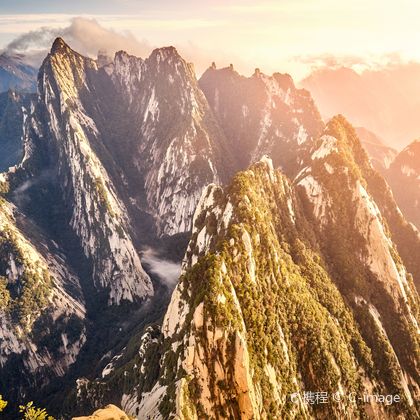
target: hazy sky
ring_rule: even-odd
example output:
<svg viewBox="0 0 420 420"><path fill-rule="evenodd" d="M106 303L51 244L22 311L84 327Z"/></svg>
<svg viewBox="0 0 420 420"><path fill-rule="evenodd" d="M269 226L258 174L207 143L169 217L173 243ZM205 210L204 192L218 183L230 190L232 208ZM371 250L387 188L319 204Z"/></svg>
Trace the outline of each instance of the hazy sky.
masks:
<svg viewBox="0 0 420 420"><path fill-rule="evenodd" d="M214 59L220 67L232 62L239 71L250 74L256 66L269 73L274 71L289 72L296 78L301 78L317 60L330 60L333 55L345 63L354 64L365 61L376 63L401 57L406 60L420 60L418 23L420 19L420 2L416 0L355 0L351 1L325 0L237 1L223 1L107 0L73 0L69 1L31 0L8 1L0 0L0 48L4 48L19 35L45 27L59 28L68 26L72 17L81 16L94 19L102 26L130 37L129 32L145 46L153 47L174 44L190 60L194 61L199 72Z"/></svg>

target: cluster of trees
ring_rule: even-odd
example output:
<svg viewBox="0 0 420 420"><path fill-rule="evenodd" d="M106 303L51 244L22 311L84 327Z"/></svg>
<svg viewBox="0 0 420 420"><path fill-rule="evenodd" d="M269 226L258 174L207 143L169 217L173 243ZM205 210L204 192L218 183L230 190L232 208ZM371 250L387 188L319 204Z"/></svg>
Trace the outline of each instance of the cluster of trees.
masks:
<svg viewBox="0 0 420 420"><path fill-rule="evenodd" d="M266 368L269 364L275 369L283 397L297 390L292 378L302 378L307 389L321 389L333 393L342 385L349 391L356 391L363 385L355 363L370 372L373 368L372 354L359 332L359 327L336 286L324 261L318 234L297 205L294 211L295 222L291 218L287 201L292 199L300 200L289 193L280 173L274 180L269 178L265 165L257 164L249 171L238 174L226 192L234 208L235 218L225 232L221 232L208 254L200 259L183 277L192 298L191 309L204 300L206 314L211 316L217 325L228 330L240 329L240 322L232 322L241 317L246 326L246 339L254 381L260 384L267 416L282 417L292 409L287 399L280 404L274 400L272 386L267 380ZM230 283L234 287L241 311L239 317L231 297ZM363 407L354 405L350 408L353 413L363 415ZM345 258L354 265L353 251L349 250ZM331 415L337 414L340 408L336 405L328 408ZM249 235L251 246L244 244L245 232ZM341 241L353 244L348 237L343 237ZM218 295L224 296L225 300L219 304ZM317 410L323 407L313 407Z"/></svg>
<svg viewBox="0 0 420 420"><path fill-rule="evenodd" d="M44 408L39 408L35 406L33 402L29 402L25 405L19 405L19 411L22 416L22 420L55 420L54 417L50 416ZM0 395L0 414L4 411L8 405L8 402L3 399L2 395Z"/></svg>
<svg viewBox="0 0 420 420"><path fill-rule="evenodd" d="M47 270L45 270L41 273L35 267L31 261L25 259L18 243L17 235L12 229L5 227L0 234L0 309L9 311L16 320L25 330L29 331L31 326L31 319L43 309L48 304L48 297L51 293L52 280ZM11 256L19 269L23 268L16 282L10 283L7 278Z"/></svg>
<svg viewBox="0 0 420 420"><path fill-rule="evenodd" d="M213 324L230 333L241 330L241 320L246 326L246 342L254 381L259 383L267 417L277 418L285 416L294 408L285 396L298 389L292 378L301 378L306 389L322 390L332 393L343 387L348 392L359 392L364 389L364 376L368 377L376 385L391 393L398 393L401 372L393 349L403 356L416 351L399 350L399 342L410 343L413 335L404 324L392 327L392 322L401 316L390 310L392 304L374 276L363 258L367 256L368 245L364 230L355 228L358 205L353 196L359 182L367 189L367 182L362 175L368 161L353 132L337 118L330 127L330 134L337 138L340 153L333 153L313 165L313 175L329 195L333 212L327 212L325 223L328 228L324 230L318 228L319 223L312 223L311 214L305 206L304 195L293 195L280 172L273 178L263 163L257 164L250 170L237 174L221 199L222 204L228 200L234 208L234 217L226 228L217 230L217 211L209 210L196 220L196 231L205 225L209 234L213 236L207 254L200 257L197 263L183 275L184 293L183 298L189 302L191 311L186 323L190 321L196 306L204 301L204 317L211 317ZM377 328L367 306L356 304L353 296L361 296L379 308L383 308L382 321L387 329L389 340ZM283 399L281 404L275 400L272 385L266 380L268 365L275 371ZM347 403L338 403L327 407L312 407L314 411L328 410L328 415L336 417ZM365 416L365 409L360 402L344 407L355 416ZM222 394L235 386L225 380L216 383ZM324 167L325 160L336 170L333 177ZM409 412L402 403L395 409L400 412ZM296 202L291 216L289 208L290 201ZM397 265L400 260L397 251L393 257ZM232 285L239 305L233 300ZM198 399L190 392L193 401Z"/></svg>

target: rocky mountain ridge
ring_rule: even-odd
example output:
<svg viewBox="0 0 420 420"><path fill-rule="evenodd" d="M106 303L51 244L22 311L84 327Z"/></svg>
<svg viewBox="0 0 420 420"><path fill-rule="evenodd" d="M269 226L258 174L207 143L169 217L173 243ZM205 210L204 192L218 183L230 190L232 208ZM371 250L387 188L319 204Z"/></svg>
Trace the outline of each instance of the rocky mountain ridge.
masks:
<svg viewBox="0 0 420 420"><path fill-rule="evenodd" d="M0 295L4 301L0 321L5 328L0 354L3 386L20 398L38 384L41 399L48 393L53 410L64 416L83 414L112 402L138 418L279 418L338 418L342 415L416 418L419 411L419 320L420 238L417 230L405 220L384 180L373 168L354 130L341 115L324 125L308 92L296 88L288 75L267 76L258 71L249 79L232 70L211 68L197 82L192 67L171 47L156 49L146 60L120 52L100 65L74 51L58 37L39 71L37 96L29 97L22 110L22 157L1 179ZM182 274L169 302L167 279L145 263L140 251L146 247L158 247L166 260L183 253L185 238L190 238L182 264ZM391 407L348 400L346 394L380 392L399 394L402 403ZM303 400L304 391L321 391L342 396L339 402L315 407ZM22 366L29 380L13 373L13 366Z"/></svg>
<svg viewBox="0 0 420 420"><path fill-rule="evenodd" d="M239 165L237 169L244 169L265 155L273 156L274 163L276 167L280 166L287 174L295 172L301 163L298 156L304 154L306 149L322 130L323 123L316 107L309 93L305 90L296 88L290 75L277 73L267 76L257 68L252 77L247 78L238 74L232 67L217 70L213 65L201 77L199 83L230 143L235 155L239 157Z"/></svg>
<svg viewBox="0 0 420 420"><path fill-rule="evenodd" d="M332 245L318 241L322 249L311 243L311 234L291 230L307 225L300 218L304 214L285 179L275 172L267 161L236 177L225 195L216 187L211 187L204 193L195 218L195 230L187 252L184 273L174 294L162 327L164 339L169 340L170 346L163 359L165 368L174 351L178 361L175 365L175 394L168 386L158 408L163 418L172 401L174 412L182 418L220 417L257 418L268 416L338 416L351 413L358 418L365 411L381 416L393 416L379 407L362 407L345 403L313 408L299 401L293 408L288 397L293 393L311 389L342 393L361 392L360 387L367 393L376 387L392 392L398 391L405 401L397 410L415 418L417 410L415 403L419 396L418 377L418 320L419 300L412 280L407 274L389 237L385 232L383 219L373 200L347 162L341 168L354 197L348 201L337 188L339 165L332 156L339 159L346 153L339 149L357 146L348 144L352 134L341 120L332 120L312 156L314 161L310 168L305 168L295 181L297 188L304 187L305 195L301 198L311 203L312 214L317 220L321 235L331 234ZM343 229L344 208L349 202L356 214L357 229L347 238ZM343 336L334 338L335 326L328 327L328 317L322 322L326 309L349 334L347 344L335 345L335 339L346 340ZM371 281L388 298L376 301ZM297 362L295 373L282 371L286 363L292 369L294 357ZM364 239L367 251L359 251L353 246ZM306 277L307 297L298 280L299 276ZM405 338L395 336L394 322L398 323ZM299 332L293 333L293 320L298 317ZM282 287L287 289L285 300L280 299ZM358 375L349 367L359 364ZM319 280L324 284L323 292L316 291L319 287ZM336 245L337 236L343 242L339 249ZM325 325L315 333L313 325ZM336 369L339 373L335 380L330 376ZM154 392L161 393L162 380ZM343 347L348 349L341 354L335 350ZM312 358L315 351L321 359ZM308 331L303 325L309 320ZM280 314L288 314L288 321ZM360 265L360 274L354 266ZM332 365L325 370L325 363ZM314 306L320 305L319 313Z"/></svg>
<svg viewBox="0 0 420 420"><path fill-rule="evenodd" d="M417 418L419 391L419 299L412 278L407 272L387 224L386 217L371 192L376 175L354 131L341 116L331 121L312 149L311 160L292 182L281 172L273 169L272 161L267 158L235 176L228 187L211 185L204 191L194 217L194 228L183 264L183 271L164 318L161 331L150 329L141 337L138 353L130 364L120 366L116 358L111 371L100 380L85 382L79 392L99 404L108 387L122 374L129 378L120 398L113 401L138 418L277 418L339 418L350 415L356 418ZM386 406L373 402L365 404L346 397L375 393L400 395L399 405ZM306 390L322 392L330 398L328 404L310 404L304 397ZM386 206L397 208L390 195ZM159 372L155 367L160 353Z"/></svg>
<svg viewBox="0 0 420 420"><path fill-rule="evenodd" d="M70 221L71 226L80 240L85 255L92 261L94 281L98 288L110 288L109 302L117 304L124 300L132 301L153 294L149 278L142 268L138 254L132 242L129 231L126 208L120 199L111 179L92 146L99 135L97 125L86 113L82 97L84 91L90 91L89 76L91 72L97 70L95 62L73 52L59 38L53 45L51 52L42 65L39 77L39 89L42 100L39 105L47 120L41 122L48 127L45 134L57 156L58 164L57 172L65 200L74 203Z"/></svg>
<svg viewBox="0 0 420 420"><path fill-rule="evenodd" d="M34 386L47 384L52 378L63 376L75 361L86 339L85 332L85 303L79 280L68 264L55 243L49 240L10 203L1 198L0 209L0 281L1 297L0 316L1 330L0 365L3 372L14 372L16 374L2 375L1 386L5 389L14 388L12 396ZM24 388L19 378L26 377Z"/></svg>

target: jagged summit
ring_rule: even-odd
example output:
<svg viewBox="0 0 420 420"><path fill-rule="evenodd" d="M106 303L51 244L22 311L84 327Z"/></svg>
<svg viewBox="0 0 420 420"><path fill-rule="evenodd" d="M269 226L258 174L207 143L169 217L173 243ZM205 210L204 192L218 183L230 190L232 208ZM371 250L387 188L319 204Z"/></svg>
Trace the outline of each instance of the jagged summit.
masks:
<svg viewBox="0 0 420 420"><path fill-rule="evenodd" d="M152 51L148 57L142 58L132 55L123 50L116 52L114 59L115 69L118 69L114 75L115 78L123 77L142 77L140 72L147 72L152 70L156 73L166 75L171 81L171 85L177 86L173 82L175 78L179 78L184 81L188 80L192 83L195 78L195 74L193 68L193 64L186 62L182 56L178 52L174 46L157 48ZM111 73L112 63L111 67L106 66Z"/></svg>
<svg viewBox="0 0 420 420"><path fill-rule="evenodd" d="M205 73L210 73L214 78L216 75L225 76L231 75L229 76L240 79L269 78L276 79L280 84L286 88L288 87L295 88L295 84L292 77L289 73L284 73L276 72L271 75L266 74L258 67L256 67L252 75L248 77L240 74L235 68L233 64L221 68L217 68L216 63L212 62L210 66L206 70L203 74L201 80L206 80L207 74Z"/></svg>
<svg viewBox="0 0 420 420"><path fill-rule="evenodd" d="M296 87L294 81L292 77L289 73L285 73L275 72L272 76L279 84L283 89L296 89Z"/></svg>
<svg viewBox="0 0 420 420"><path fill-rule="evenodd" d="M88 69L97 70L97 65L96 61L80 54L74 50L60 37L57 37L52 45L50 52L43 61L38 74L38 88L43 89L42 85L46 81L45 77L53 77L60 81L60 85L62 88L62 94L70 97L74 97L78 96L78 91L82 91L82 86L86 86L86 79L85 75Z"/></svg>
<svg viewBox="0 0 420 420"><path fill-rule="evenodd" d="M231 65L225 67L217 68L216 63L212 62L212 64L206 69L201 78L206 78L207 74L211 74L213 76L217 74L222 74L225 76L237 77L241 77L240 73L237 72L234 68L233 64L229 64Z"/></svg>
<svg viewBox="0 0 420 420"><path fill-rule="evenodd" d="M125 72L129 72L131 75L131 77L135 77L136 75L135 69L139 67L144 60L144 59L130 54L124 50L118 50L114 55L113 60L104 68L112 69L117 69L117 75L122 69L126 68Z"/></svg>
<svg viewBox="0 0 420 420"><path fill-rule="evenodd" d="M355 158L363 158L364 162L362 163L367 164L368 160L368 156L362 147L360 141L354 128L346 118L341 114L337 114L330 119L327 123L324 130L324 134L335 136L353 150Z"/></svg>
<svg viewBox="0 0 420 420"><path fill-rule="evenodd" d="M67 43L61 37L57 37L54 41L51 48L50 53L53 54L60 52L72 50L70 51L73 51Z"/></svg>
<svg viewBox="0 0 420 420"><path fill-rule="evenodd" d="M266 165L267 167L270 171L274 171L273 162L271 158L267 155L265 155L261 157L261 159L257 162Z"/></svg>
<svg viewBox="0 0 420 420"><path fill-rule="evenodd" d="M115 52L115 57L122 57L126 56L130 57L134 57L124 50L119 50Z"/></svg>
<svg viewBox="0 0 420 420"><path fill-rule="evenodd" d="M332 221L344 225L344 219L348 224L347 229L349 234L354 228L354 216L356 210L349 210L346 216L344 204L335 214L329 204L332 196L336 195L342 186L345 186L340 193L343 204L347 201L361 201L369 195L376 202L368 204L369 211L373 214L380 214L379 220L387 226L386 230L394 242L397 250L403 259L407 269L413 276L416 288L420 291L420 262L412 256L420 253L420 237L417 230L404 218L394 199L394 193L397 197L399 189L395 189L393 194L385 181L373 167L366 152L363 148L355 130L343 115L339 115L332 118L327 124L323 132L314 144L306 167L301 170L295 181L305 188L314 207L314 211L321 225L325 225ZM386 282L394 281L397 287L412 287L406 284L400 285L412 276L407 273L395 273L389 266L394 265L390 261L388 266L382 270L377 267L380 278ZM373 235L381 235L369 226L369 231L372 236L364 241L368 244L374 244L377 239ZM386 251L388 262L393 254ZM358 209L359 214L366 210ZM372 265L375 260L370 256ZM364 243L360 241L359 246ZM410 187L406 182L405 186ZM344 234L335 234L340 236Z"/></svg>
<svg viewBox="0 0 420 420"><path fill-rule="evenodd" d="M239 157L240 169L246 168L250 163L258 161L260 157L266 154L272 157L275 167L281 166L287 174L291 175L299 168L298 155L302 155L302 150L308 148L313 140L317 137L323 126L320 115L308 91L296 88L290 75L277 73L269 77L257 69L253 75L249 77L242 76L232 67L218 69L211 67L205 71L198 82L218 120L230 141L235 155Z"/></svg>
<svg viewBox="0 0 420 420"><path fill-rule="evenodd" d="M182 57L178 52L176 48L172 46L167 46L169 47L164 47L156 48L152 51L148 57L144 58L140 57L130 54L124 50L120 50L115 53L115 60L113 61L120 60L138 60L143 61L148 60L151 62L158 62L168 60L175 60L184 61Z"/></svg>
<svg viewBox="0 0 420 420"><path fill-rule="evenodd" d="M94 286L98 290L106 290L109 304L119 304L123 301L137 301L153 295L153 288L149 277L144 271L133 238L133 229L130 224L126 205L118 193L118 187L112 177L113 167L103 163L104 146L98 148L98 143L104 141L105 133L104 123L92 109L92 105L98 98L93 96L93 92L109 93L103 84L95 61L79 54L70 49L61 38L56 38L51 53L45 61L40 71L40 84L39 88L41 96L38 106L45 113L44 121L34 121L33 124L44 124L44 135L50 140L50 147L57 151L60 157L55 163L54 171L58 173L60 190L64 199L68 201L71 214L69 222L78 238L84 253L91 260ZM62 120L62 125L54 124L56 120Z"/></svg>
<svg viewBox="0 0 420 420"><path fill-rule="evenodd" d="M192 63L188 63L178 52L176 48L172 46L168 46L170 47L165 47L154 49L150 55L145 61L150 65L155 67L157 72L162 72L164 73L170 71L174 72L182 78L184 74L191 78L195 79L194 67Z"/></svg>
<svg viewBox="0 0 420 420"><path fill-rule="evenodd" d="M179 53L176 48L177 47L171 46L165 46L167 47L163 47L155 48L150 55L151 56L159 55L162 57L167 57L174 56L181 57Z"/></svg>

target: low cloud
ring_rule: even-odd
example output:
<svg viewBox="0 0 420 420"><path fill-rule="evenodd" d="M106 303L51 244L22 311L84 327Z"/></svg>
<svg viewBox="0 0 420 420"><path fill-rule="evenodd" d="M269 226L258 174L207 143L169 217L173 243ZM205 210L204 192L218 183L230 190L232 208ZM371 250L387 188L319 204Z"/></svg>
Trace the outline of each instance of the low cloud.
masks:
<svg viewBox="0 0 420 420"><path fill-rule="evenodd" d="M124 50L131 54L142 56L148 55L153 48L146 40L140 41L129 32L120 33L113 30L105 28L99 24L96 20L83 18L73 18L71 25L63 30L62 35L72 46L76 50L85 55L95 56L99 50L106 50L113 53L119 50Z"/></svg>
<svg viewBox="0 0 420 420"><path fill-rule="evenodd" d="M157 252L151 248L147 248L142 251L142 262L147 265L152 273L158 276L161 282L165 284L169 287L174 287L178 281L181 271L181 265L165 259L160 258Z"/></svg>
<svg viewBox="0 0 420 420"><path fill-rule="evenodd" d="M366 71L375 71L385 69L389 69L409 64L409 62L405 61L398 52L386 53L388 54L363 56L355 55L338 55L325 53L325 54L314 55L294 56L295 61L308 66L313 71L320 69L331 69L333 70L345 67L361 72Z"/></svg>
<svg viewBox="0 0 420 420"><path fill-rule="evenodd" d="M7 45L3 52L10 54L23 54L32 65L40 65L43 58L48 52L55 38L59 36L64 38L67 43L74 49L84 55L95 57L99 50L105 50L109 53L112 54L119 50L124 50L131 54L139 56L144 56L149 54L153 48L146 40L140 41L129 32L118 32L114 30L105 28L94 19L90 19L82 17L74 17L69 25L61 28L43 27L39 29L27 32L19 36Z"/></svg>
<svg viewBox="0 0 420 420"><path fill-rule="evenodd" d="M329 67L334 68L342 66L349 67L366 63L366 59L360 56L353 56L349 55L339 56L331 54L323 54L319 55L307 55L303 56L295 57L295 60L299 62L304 64L308 64L314 67Z"/></svg>
<svg viewBox="0 0 420 420"><path fill-rule="evenodd" d="M50 179L53 175L50 170L44 170L38 176L30 178L25 181L14 190L12 194L12 201L19 207L23 207L28 204L30 200L28 195L28 191L33 187L41 183Z"/></svg>
<svg viewBox="0 0 420 420"><path fill-rule="evenodd" d="M139 40L129 31L118 31L104 27L96 19L81 17L71 18L70 25L60 27L44 26L39 29L26 32L11 41L2 52L9 54L22 54L25 62L38 68L48 53L55 38L60 36L75 50L83 55L96 58L98 51L103 50L112 56L116 51L123 50L133 55L144 58L150 55L152 50L163 45L156 46L145 39ZM248 63L240 59L237 55L219 50L204 49L193 42L180 43L174 43L182 57L189 62L193 63L198 77L206 70L214 60L220 67L226 67L233 62L240 72L249 72L253 67Z"/></svg>
<svg viewBox="0 0 420 420"><path fill-rule="evenodd" d="M27 203L29 201L29 197L25 194L35 183L35 181L33 180L27 180L14 190L12 196L12 200L16 203L18 207L20 207Z"/></svg>

